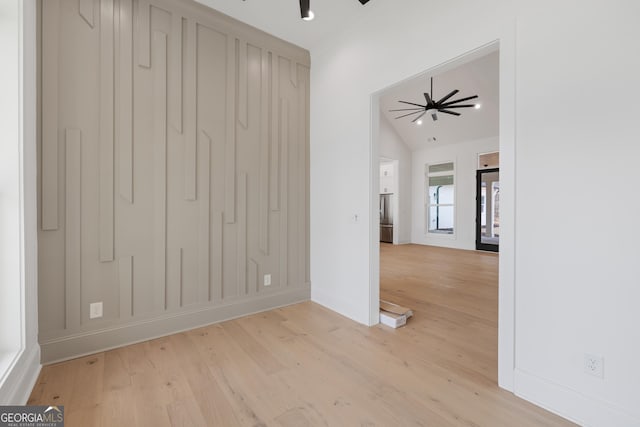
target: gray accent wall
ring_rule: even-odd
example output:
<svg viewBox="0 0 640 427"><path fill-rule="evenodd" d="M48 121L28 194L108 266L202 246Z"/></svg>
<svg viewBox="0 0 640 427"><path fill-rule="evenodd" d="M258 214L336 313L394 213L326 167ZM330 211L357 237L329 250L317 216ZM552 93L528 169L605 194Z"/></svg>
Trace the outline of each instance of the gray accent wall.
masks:
<svg viewBox="0 0 640 427"><path fill-rule="evenodd" d="M66 359L308 299L309 293L309 52L188 0L46 0L41 2L41 135L39 147L39 335L43 363ZM103 318L90 319L90 303L103 302ZM265 286L265 275L271 275L271 285Z"/></svg>

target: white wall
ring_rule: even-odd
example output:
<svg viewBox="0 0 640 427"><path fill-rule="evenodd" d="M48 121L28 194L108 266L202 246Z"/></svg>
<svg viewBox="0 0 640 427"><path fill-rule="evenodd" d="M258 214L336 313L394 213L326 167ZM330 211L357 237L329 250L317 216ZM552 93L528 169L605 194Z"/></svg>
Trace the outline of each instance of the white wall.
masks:
<svg viewBox="0 0 640 427"><path fill-rule="evenodd" d="M408 147L393 128L386 117L381 114L380 119L379 139L380 141L380 156L385 158L397 160L397 167L394 172L397 185L397 189L394 196L397 198L398 213L394 212L394 241L400 244L411 242L411 210L412 167L411 152Z"/></svg>
<svg viewBox="0 0 640 427"><path fill-rule="evenodd" d="M371 145L371 93L500 38L501 46L501 169L504 173L515 154L515 235L515 271L501 254L501 349L513 340L517 343L513 357L501 357L501 375L505 375L503 363L512 361L516 365L507 382L518 394L589 426L630 426L640 424L640 367L635 360L640 351L640 294L637 244L640 240L640 198L636 197L640 173L636 164L640 154L638 135L640 57L638 53L640 3L628 0L556 1L460 0L450 2L407 0L399 2L378 2L365 17L312 53L311 220L312 298L360 322L370 323L372 263L374 243L371 189L376 189L370 161L378 156L377 147ZM619 211L617 224L605 229L597 226L598 210L592 202L607 193ZM585 351L605 356L605 380L583 374L583 358ZM513 316L505 311L515 301L515 330L509 330ZM515 282L515 290L502 288L509 275ZM335 180L321 179L329 169L336 171ZM330 201L338 208L329 212L320 208ZM518 128L508 127L515 110ZM505 89L512 95L512 104L504 103ZM515 148L502 144L515 135ZM502 186L501 203L511 190ZM601 108L596 105L601 100L613 101ZM554 209L540 209L542 200Z"/></svg>
<svg viewBox="0 0 640 427"><path fill-rule="evenodd" d="M40 369L37 339L37 263L36 154L36 15L35 0L8 0L0 2L0 57L4 60L0 70L0 127L2 134L0 145L0 332L0 404L22 404L26 402Z"/></svg>
<svg viewBox="0 0 640 427"><path fill-rule="evenodd" d="M413 165L412 184L413 192L412 239L413 243L471 250L475 249L475 218L476 174L478 162L478 154L491 151L499 151L499 138L489 138L480 140L437 146L413 152ZM453 161L455 165L454 183L455 187L455 227L453 235L426 233L425 226L425 165L445 162Z"/></svg>

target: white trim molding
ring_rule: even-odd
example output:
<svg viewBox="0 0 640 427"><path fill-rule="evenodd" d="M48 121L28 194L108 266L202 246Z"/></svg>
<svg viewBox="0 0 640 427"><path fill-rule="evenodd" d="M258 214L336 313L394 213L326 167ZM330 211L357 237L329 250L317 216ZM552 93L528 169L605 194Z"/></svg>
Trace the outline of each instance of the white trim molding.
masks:
<svg viewBox="0 0 640 427"><path fill-rule="evenodd" d="M37 314L37 190L36 186L37 164L36 146L37 86L36 74L37 28L36 0L14 0L17 14L9 18L17 20L18 81L13 84L18 84L18 136L17 140L19 160L19 242L17 250L19 254L19 280L14 284L20 288L15 304L19 314L11 322L11 328L17 330L19 335L15 342L13 355L9 354L6 369L0 375L0 404L26 404L30 394L40 372L40 348L37 342L38 327Z"/></svg>
<svg viewBox="0 0 640 427"><path fill-rule="evenodd" d="M40 347L36 344L30 346L28 351L21 351L13 360L8 367L7 374L3 379L0 389L0 404L10 404L21 405L26 404L39 375L41 369L40 358Z"/></svg>
<svg viewBox="0 0 640 427"><path fill-rule="evenodd" d="M522 398L584 427L608 426L625 427L636 427L640 425L640 419L634 417L615 405L583 394L579 392L516 368L514 378L515 394Z"/></svg>

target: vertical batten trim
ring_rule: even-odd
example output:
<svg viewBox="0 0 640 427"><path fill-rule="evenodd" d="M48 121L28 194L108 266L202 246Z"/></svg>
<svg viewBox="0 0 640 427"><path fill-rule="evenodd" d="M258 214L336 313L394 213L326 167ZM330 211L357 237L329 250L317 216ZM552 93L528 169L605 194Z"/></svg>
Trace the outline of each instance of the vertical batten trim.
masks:
<svg viewBox="0 0 640 427"><path fill-rule="evenodd" d="M197 199L197 141L198 137L197 110L197 81L198 77L197 70L197 66L198 24L193 20L189 20L187 27L187 79L188 113L186 119L186 124L184 150L184 199L192 201Z"/></svg>
<svg viewBox="0 0 640 427"><path fill-rule="evenodd" d="M125 319L133 316L133 256L119 257L118 264L118 273L120 288L120 318Z"/></svg>
<svg viewBox="0 0 640 427"><path fill-rule="evenodd" d="M184 296L183 279L184 248L180 247L172 250L171 262L173 263L171 270L171 278L167 287L166 293L167 307L170 308L178 308L183 307Z"/></svg>
<svg viewBox="0 0 640 427"><path fill-rule="evenodd" d="M271 164L270 167L270 206L272 211L279 211L280 188L279 171L279 156L280 144L279 137L280 113L279 78L279 56L270 51L271 71L271 85L270 89L271 103L270 111L271 117L270 155Z"/></svg>
<svg viewBox="0 0 640 427"><path fill-rule="evenodd" d="M167 207L167 74L167 35L158 31L154 31L153 38L153 59L154 63L153 72L154 109L153 118L154 169L155 183L154 194L155 234L156 242L154 250L155 291L155 301L156 307L163 310L167 308L166 294L167 290L166 271L167 229L166 227Z"/></svg>
<svg viewBox="0 0 640 427"><path fill-rule="evenodd" d="M59 0L48 0L42 3L42 14L47 18L42 20L43 33L42 42L42 56L44 72L42 74L42 154L41 177L42 229L46 231L58 229L58 203L59 197L58 166L59 162L58 155L59 134L58 129L58 118L59 104L58 100L59 74L59 21L60 5Z"/></svg>
<svg viewBox="0 0 640 427"><path fill-rule="evenodd" d="M173 92L172 113L172 119L173 125L177 132L181 134L183 130L183 53L183 31L184 19L178 12L172 12L172 32L171 36L172 40L173 62Z"/></svg>
<svg viewBox="0 0 640 427"><path fill-rule="evenodd" d="M306 157L307 125L306 121L307 113L307 106L308 88L304 71L300 65L300 69L297 74L298 78L298 115L297 119L298 125L298 136L296 142L298 149L298 157L295 163L298 168L298 175L296 181L298 188L296 189L298 202L296 207L298 216L298 228L296 234L298 240L296 253L297 259L298 279L295 284L297 286L302 286L306 280L306 207L305 209L307 196L306 189Z"/></svg>
<svg viewBox="0 0 640 427"><path fill-rule="evenodd" d="M248 295L255 295L258 291L258 275L259 267L257 262L253 259L249 259L248 266Z"/></svg>
<svg viewBox="0 0 640 427"><path fill-rule="evenodd" d="M66 316L65 329L77 329L81 323L81 260L82 256L81 241L81 131L77 129L67 129L65 133L66 164L65 185L66 199L65 232L65 278L66 282L65 291L65 310Z"/></svg>
<svg viewBox="0 0 640 427"><path fill-rule="evenodd" d="M237 241L237 274L239 291L238 295L243 295L247 293L247 173L239 173L238 192L238 208Z"/></svg>
<svg viewBox="0 0 640 427"><path fill-rule="evenodd" d="M79 14L82 18L88 25L90 28L94 28L95 23L94 18L94 0L79 0Z"/></svg>
<svg viewBox="0 0 640 427"><path fill-rule="evenodd" d="M289 282L288 277L288 246L289 242L288 229L288 152L289 126L289 105L287 99L281 99L280 112L280 144L281 166L280 170L281 174L281 191L280 228L280 276L281 286L288 286Z"/></svg>
<svg viewBox="0 0 640 427"><path fill-rule="evenodd" d="M289 61L290 67L290 81L294 88L297 88L298 84L297 69L298 64L294 59L290 59Z"/></svg>
<svg viewBox="0 0 640 427"><path fill-rule="evenodd" d="M184 249L180 247L179 252L179 262L178 264L179 268L179 272L178 276L179 280L179 287L180 293L179 306L182 307L184 306L184 282L183 278L184 258Z"/></svg>
<svg viewBox="0 0 640 427"><path fill-rule="evenodd" d="M131 2L126 0L120 0L119 19L119 110L117 132L118 132L119 154L119 188L120 196L129 203L133 203L133 112L133 22L132 17L133 11Z"/></svg>
<svg viewBox="0 0 640 427"><path fill-rule="evenodd" d="M288 286L297 286L299 278L298 276L299 270L298 259L299 244L298 235L298 209L300 198L300 194L298 194L300 177L299 176L298 162L299 158L299 119L301 115L299 108L300 91L297 89L290 92L290 106L287 133L287 153L285 159L287 166L287 177L285 187L286 188L287 200L284 204L287 214L287 226L288 230L287 239L288 250L287 254L288 272Z"/></svg>
<svg viewBox="0 0 640 427"><path fill-rule="evenodd" d="M114 0L100 0L100 109L99 184L99 258L101 262L110 262L114 260L114 103L114 71Z"/></svg>
<svg viewBox="0 0 640 427"><path fill-rule="evenodd" d="M238 42L234 37L228 36L227 43L227 75L226 102L227 112L226 123L225 170L225 219L226 223L235 223L235 203L236 181L236 67Z"/></svg>
<svg viewBox="0 0 640 427"><path fill-rule="evenodd" d="M223 298L223 288L222 284L223 280L223 234L224 220L222 212L217 212L213 217L214 223L212 240L214 241L212 257L213 257L211 292L213 302L220 302Z"/></svg>
<svg viewBox="0 0 640 427"><path fill-rule="evenodd" d="M138 0L137 29L138 65L142 67L149 68L151 65L151 37L150 14L150 4L149 0Z"/></svg>
<svg viewBox="0 0 640 427"><path fill-rule="evenodd" d="M198 289L199 301L211 301L212 295L210 282L211 268L210 254L211 240L211 214L210 203L211 171L211 148L212 142L210 136L204 131L200 131L200 145L201 179L199 201L198 252L199 256L198 269Z"/></svg>
<svg viewBox="0 0 640 427"><path fill-rule="evenodd" d="M305 285L310 284L310 223L310 168L310 95L310 68L305 66L304 81L306 96L304 114L305 131L304 138L302 142L304 146L305 155L304 159L305 163L304 176L305 180L304 195L305 193L304 204L304 227L305 245L304 249L305 253Z"/></svg>
<svg viewBox="0 0 640 427"><path fill-rule="evenodd" d="M260 117L260 163L259 204L259 248L265 255L269 255L269 218L270 214L269 205L269 180L270 176L269 169L269 152L270 122L269 109L270 105L269 92L270 80L268 59L268 53L263 48L261 51L261 94Z"/></svg>
<svg viewBox="0 0 640 427"><path fill-rule="evenodd" d="M244 40L238 40L238 55L238 121L244 129L248 129L248 43Z"/></svg>

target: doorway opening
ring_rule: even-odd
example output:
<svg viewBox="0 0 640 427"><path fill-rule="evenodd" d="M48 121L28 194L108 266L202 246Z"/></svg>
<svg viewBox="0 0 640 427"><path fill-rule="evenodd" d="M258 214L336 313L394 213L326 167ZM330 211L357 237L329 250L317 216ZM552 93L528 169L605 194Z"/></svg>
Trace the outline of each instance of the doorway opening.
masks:
<svg viewBox="0 0 640 427"><path fill-rule="evenodd" d="M500 187L499 168L492 168L477 171L476 184L476 249L495 252L499 252L500 224Z"/></svg>
<svg viewBox="0 0 640 427"><path fill-rule="evenodd" d="M380 180L379 203L380 225L380 242L392 244L398 244L400 234L407 225L406 219L400 218L399 211L399 202L408 195L402 193L400 186L400 161L389 157L380 157Z"/></svg>
<svg viewBox="0 0 640 427"><path fill-rule="evenodd" d="M491 368L481 373L493 382L499 382L498 301L502 296L503 276L508 290L513 281L503 273L512 270L513 254L513 235L509 234L513 221L512 198L513 187L509 184L502 198L503 214L493 221L489 236L503 240L506 232L508 243L499 254L476 250L477 224L476 188L479 156L485 153L496 153L507 147L505 168L507 177L513 177L512 140L507 133L504 138L500 131L509 128L509 116L502 120L503 85L509 81L500 79L501 65L499 43L495 42L377 92L373 97L374 114L373 127L372 168L376 169L379 156L387 156L392 145L398 151L396 142L384 141L391 134L405 143L408 160L403 163L410 169L410 235L406 245L395 246L380 242L378 233L381 221L371 224L376 254L372 258L372 298L389 301L414 310L415 316L411 321L420 329L429 330L443 321L455 324L463 320L447 316L461 315L468 319L477 316L493 326L482 332L456 329L457 339L464 346L455 350L470 355L479 348L492 355L481 363ZM428 91L426 83L432 76L438 84L434 97L439 99L458 89L462 96L479 95L475 108L461 111L461 116L437 113L437 121L427 115L416 121L388 114L398 99L418 103L419 96ZM500 356L507 367L513 344L503 340L504 351ZM492 188L493 206L500 206L500 180ZM375 213L381 211L378 197L383 188L374 185ZM470 126L471 120L484 117L477 126ZM460 79L467 69L474 78ZM370 300L372 309L377 311L379 301ZM512 267L501 269L503 259ZM483 74L481 70L483 65L492 71ZM476 306L480 302L488 305L483 309ZM488 294L477 294L478 289L484 289ZM402 170L402 156L395 154L394 158L399 158ZM463 274L464 267L470 271L468 277ZM437 322L428 316L441 316ZM420 324L419 316L429 320ZM473 276L479 267L482 273ZM446 123L452 126L448 132Z"/></svg>

